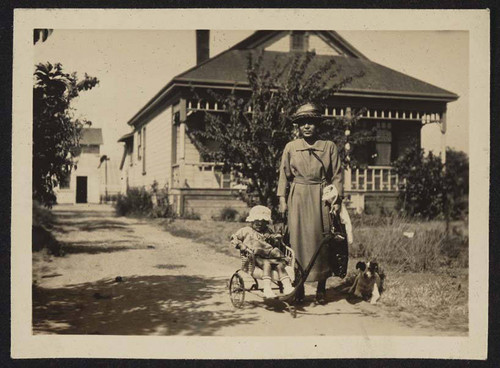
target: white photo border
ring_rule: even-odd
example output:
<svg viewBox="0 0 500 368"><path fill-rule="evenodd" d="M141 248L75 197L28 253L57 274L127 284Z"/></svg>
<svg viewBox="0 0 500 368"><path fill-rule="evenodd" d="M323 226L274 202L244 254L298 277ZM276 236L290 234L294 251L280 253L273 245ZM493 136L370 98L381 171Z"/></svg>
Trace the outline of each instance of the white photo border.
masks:
<svg viewBox="0 0 500 368"><path fill-rule="evenodd" d="M486 359L488 327L489 164L490 160L489 133L490 57L489 10L433 10L295 9L132 9L15 9L14 14L13 92L12 158L12 261L12 322L11 353L13 358L142 358L197 359L267 359L326 358L413 358ZM468 31L470 36L470 102L469 121L475 124L470 130L470 165L469 242L475 246L469 248L469 334L465 337L335 336L271 337L185 337L50 335L32 335L32 325L31 190L32 140L33 28L70 29L147 29L152 30L213 29L227 30L276 29L394 30L453 30ZM267 349L272 339L274 349Z"/></svg>

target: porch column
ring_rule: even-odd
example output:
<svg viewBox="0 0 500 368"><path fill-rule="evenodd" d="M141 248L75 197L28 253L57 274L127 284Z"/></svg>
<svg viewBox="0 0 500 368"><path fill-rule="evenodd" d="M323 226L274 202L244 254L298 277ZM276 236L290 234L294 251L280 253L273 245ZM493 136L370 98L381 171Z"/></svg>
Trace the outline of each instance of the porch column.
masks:
<svg viewBox="0 0 500 368"><path fill-rule="evenodd" d="M440 123L441 137L441 159L443 164L446 164L446 128L447 130L446 115L447 111L445 106L444 112L443 110Z"/></svg>
<svg viewBox="0 0 500 368"><path fill-rule="evenodd" d="M186 118L187 114L186 109L186 100L181 98L179 102L179 115L180 119L179 126L180 127L179 132L178 142L177 142L180 146L178 161L179 165L179 186L180 188L184 187L185 182L186 178L185 152L186 152L185 148L186 132Z"/></svg>
<svg viewBox="0 0 500 368"><path fill-rule="evenodd" d="M351 168L349 167L344 170L344 192L349 191L352 189L352 184Z"/></svg>

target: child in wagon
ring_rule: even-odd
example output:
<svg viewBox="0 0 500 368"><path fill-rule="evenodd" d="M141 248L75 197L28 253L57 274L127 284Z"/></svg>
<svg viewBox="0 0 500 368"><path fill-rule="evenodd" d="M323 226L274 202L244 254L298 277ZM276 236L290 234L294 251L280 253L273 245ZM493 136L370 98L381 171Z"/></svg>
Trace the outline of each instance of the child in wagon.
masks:
<svg viewBox="0 0 500 368"><path fill-rule="evenodd" d="M241 251L249 250L253 252L255 256L255 262L263 271L263 290L265 298L275 298L276 296L272 289L271 274L273 266L275 266L279 279L283 286L283 292L285 295L293 292L293 289L290 278L285 269L286 264L284 260L278 259L284 256L280 249L272 245L280 241L279 237L269 226L271 223L271 210L264 206L257 205L251 209L246 221L251 224L240 229L231 236L231 244L237 249Z"/></svg>

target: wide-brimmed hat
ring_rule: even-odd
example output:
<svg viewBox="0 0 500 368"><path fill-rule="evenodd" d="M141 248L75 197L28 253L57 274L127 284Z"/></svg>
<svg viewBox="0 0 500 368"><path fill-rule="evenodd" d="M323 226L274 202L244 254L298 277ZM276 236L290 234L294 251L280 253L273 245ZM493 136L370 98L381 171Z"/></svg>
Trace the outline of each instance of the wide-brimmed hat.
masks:
<svg viewBox="0 0 500 368"><path fill-rule="evenodd" d="M263 220L267 221L271 224L271 211L270 209L266 207L261 205L257 205L257 206L252 207L249 213L249 215L246 219L246 222L252 222L256 220Z"/></svg>
<svg viewBox="0 0 500 368"><path fill-rule="evenodd" d="M305 119L314 121L319 122L324 120L321 110L316 104L312 103L305 103L299 107L295 113L290 117L291 122L297 123L301 120Z"/></svg>

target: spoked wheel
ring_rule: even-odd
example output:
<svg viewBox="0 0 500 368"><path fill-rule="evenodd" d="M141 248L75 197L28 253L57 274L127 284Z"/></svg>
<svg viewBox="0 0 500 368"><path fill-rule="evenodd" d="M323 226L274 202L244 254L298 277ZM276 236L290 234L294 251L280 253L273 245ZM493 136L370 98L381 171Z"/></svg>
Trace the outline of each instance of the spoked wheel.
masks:
<svg viewBox="0 0 500 368"><path fill-rule="evenodd" d="M229 287L229 292L231 301L234 307L238 308L242 308L244 303L245 295L245 291L244 282L241 276L237 273L234 273L230 280Z"/></svg>
<svg viewBox="0 0 500 368"><path fill-rule="evenodd" d="M285 304L285 308L290 314L293 318L296 318L297 315L296 308L292 305L285 301L282 302Z"/></svg>

